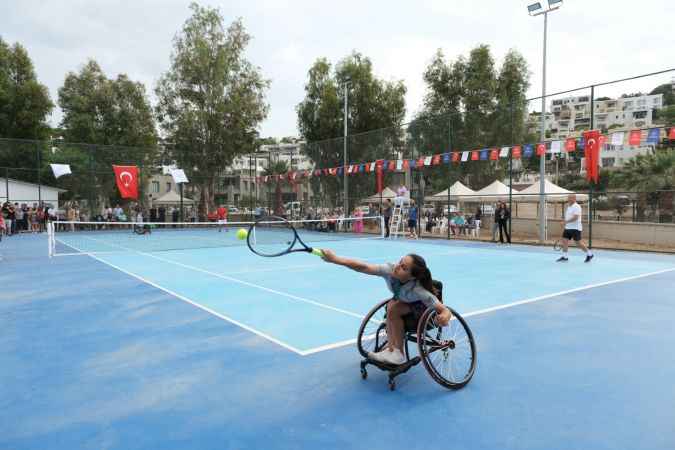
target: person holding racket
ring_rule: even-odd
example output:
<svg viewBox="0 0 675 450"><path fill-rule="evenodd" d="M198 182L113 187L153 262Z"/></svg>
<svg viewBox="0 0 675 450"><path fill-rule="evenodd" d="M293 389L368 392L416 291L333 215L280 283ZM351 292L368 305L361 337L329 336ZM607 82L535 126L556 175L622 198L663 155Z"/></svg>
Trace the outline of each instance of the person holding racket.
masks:
<svg viewBox="0 0 675 450"><path fill-rule="evenodd" d="M347 267L355 271L384 278L389 289L393 294L392 300L388 303L386 323L388 342L388 347L379 352L368 354L371 359L381 362L396 365L404 363L406 359L403 350L404 323L402 317L412 311L418 319L429 306L435 308L437 313L436 324L440 326L446 326L451 318L450 310L441 303L433 286L431 273L422 257L415 254L409 254L402 257L398 263L372 264L354 259L339 257L331 250L308 247L302 240L290 222L280 217L273 216L256 221L244 234L249 248L256 255L267 257L276 257L298 252L311 253L322 258L327 262ZM298 249L293 247L299 243Z"/></svg>
<svg viewBox="0 0 675 450"><path fill-rule="evenodd" d="M582 225L581 214L582 216L582 210L580 206L576 201L576 194L572 193L568 195L567 202L568 206L565 211L564 226L564 230L562 236L562 255L555 262L568 262L568 248L569 240L574 240L577 246L581 248L586 254L585 263L590 262L594 256L592 252L588 248L581 239Z"/></svg>
<svg viewBox="0 0 675 450"><path fill-rule="evenodd" d="M393 296L387 307L386 326L388 345L381 352L369 353L369 357L376 361L394 365L403 364L406 360L403 350L404 326L403 316L413 312L418 320L428 307L434 307L438 314L436 320L437 325L446 327L451 317L450 310L443 305L437 298L438 294L432 284L432 277L424 259L420 256L415 254L409 254L402 257L398 263L372 264L350 258L340 257L328 249L322 249L322 258L327 262L347 267L358 272L383 277Z"/></svg>

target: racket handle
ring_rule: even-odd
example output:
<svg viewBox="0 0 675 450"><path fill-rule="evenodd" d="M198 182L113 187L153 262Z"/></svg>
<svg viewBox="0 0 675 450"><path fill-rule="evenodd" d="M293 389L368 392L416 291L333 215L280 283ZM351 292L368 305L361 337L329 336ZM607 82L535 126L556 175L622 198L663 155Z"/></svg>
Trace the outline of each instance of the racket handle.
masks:
<svg viewBox="0 0 675 450"><path fill-rule="evenodd" d="M314 255L321 257L323 257L323 253L321 249L317 248L313 248L311 252Z"/></svg>

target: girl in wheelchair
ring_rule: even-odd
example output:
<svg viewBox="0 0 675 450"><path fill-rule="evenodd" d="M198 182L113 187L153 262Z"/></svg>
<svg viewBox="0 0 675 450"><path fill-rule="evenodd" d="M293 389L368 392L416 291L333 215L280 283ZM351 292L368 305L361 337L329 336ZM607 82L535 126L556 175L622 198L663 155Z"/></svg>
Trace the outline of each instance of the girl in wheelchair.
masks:
<svg viewBox="0 0 675 450"><path fill-rule="evenodd" d="M392 300L387 304L386 329L389 340L386 348L378 352L368 354L370 359L387 364L396 365L403 364L406 360L403 350L405 327L403 317L412 312L418 319L427 308L431 307L435 308L437 313L436 322L439 326L446 326L451 318L450 310L439 301L437 292L432 283L432 277L424 259L417 254L409 254L402 257L398 263L372 264L357 260L338 256L330 250L322 248L324 260L331 263L344 266L358 272L382 277L393 295Z"/></svg>

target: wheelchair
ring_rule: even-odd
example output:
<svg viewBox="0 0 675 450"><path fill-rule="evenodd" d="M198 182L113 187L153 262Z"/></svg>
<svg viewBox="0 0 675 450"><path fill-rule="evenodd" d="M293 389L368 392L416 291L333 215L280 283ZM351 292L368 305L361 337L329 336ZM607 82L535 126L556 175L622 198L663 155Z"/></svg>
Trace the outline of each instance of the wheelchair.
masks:
<svg viewBox="0 0 675 450"><path fill-rule="evenodd" d="M369 359L368 353L383 350L387 344L386 322L387 308L390 298L375 305L364 319L359 329L357 340L357 346L360 353L364 358L360 364L362 379L368 378L367 365L371 364L388 373L389 388L393 391L396 387L395 378L421 362L433 380L442 386L451 389L460 389L471 380L476 368L477 355L473 335L465 320L450 307L452 317L447 326L441 327L435 324L436 310L428 307L419 317L414 311L404 316L404 350L406 361L400 365L393 365ZM442 283L434 279L433 283L439 294L439 299L442 303ZM409 347L409 341L417 345L417 355L412 356Z"/></svg>

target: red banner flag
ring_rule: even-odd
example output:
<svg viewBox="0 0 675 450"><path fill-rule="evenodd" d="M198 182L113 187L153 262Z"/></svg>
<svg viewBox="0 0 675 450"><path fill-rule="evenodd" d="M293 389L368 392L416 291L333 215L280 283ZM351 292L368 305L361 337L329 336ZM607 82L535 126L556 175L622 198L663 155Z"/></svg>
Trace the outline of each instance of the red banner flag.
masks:
<svg viewBox="0 0 675 450"><path fill-rule="evenodd" d="M409 168L409 161L408 159L404 159L403 162L403 169L405 170Z"/></svg>
<svg viewBox="0 0 675 450"><path fill-rule="evenodd" d="M119 166L113 165L117 186L120 192L121 197L124 198L138 199L138 168L135 166Z"/></svg>
<svg viewBox="0 0 675 450"><path fill-rule="evenodd" d="M499 158L499 150L495 149L492 149L490 152L490 160L498 160Z"/></svg>
<svg viewBox="0 0 675 450"><path fill-rule="evenodd" d="M388 165L388 169L389 171L393 171L396 170L396 161L394 160L390 160Z"/></svg>
<svg viewBox="0 0 675 450"><path fill-rule="evenodd" d="M472 161L476 161L479 160L479 152L477 151L472 151L471 154L471 159Z"/></svg>
<svg viewBox="0 0 675 450"><path fill-rule="evenodd" d="M546 151L546 147L545 143L538 143L536 149L536 154L537 156L541 156L545 155Z"/></svg>
<svg viewBox="0 0 675 450"><path fill-rule="evenodd" d="M376 163L375 167L376 175L376 185L377 193L378 193L382 192L383 188L383 165L384 161L382 160L377 160Z"/></svg>
<svg viewBox="0 0 675 450"><path fill-rule="evenodd" d="M629 145L633 146L637 146L640 145L642 132L640 131L642 130L631 130L629 136Z"/></svg>
<svg viewBox="0 0 675 450"><path fill-rule="evenodd" d="M594 181L597 185L599 173L598 168L600 149L600 135L598 130L592 130L583 133L585 144L585 158L587 179L590 181Z"/></svg>
<svg viewBox="0 0 675 450"><path fill-rule="evenodd" d="M576 139L574 138L567 138L565 142L565 151L570 152L572 152L576 150Z"/></svg>
<svg viewBox="0 0 675 450"><path fill-rule="evenodd" d="M459 162L460 154L459 152L453 152L452 155L452 162L455 163Z"/></svg>
<svg viewBox="0 0 675 450"><path fill-rule="evenodd" d="M513 146L512 149L512 158L515 159L520 159L521 157L521 146Z"/></svg>
<svg viewBox="0 0 675 450"><path fill-rule="evenodd" d="M668 139L671 140L675 140L675 127L671 127L668 134Z"/></svg>
<svg viewBox="0 0 675 450"><path fill-rule="evenodd" d="M424 166L425 158L423 155L422 157L420 157L416 163L416 168L422 168Z"/></svg>
<svg viewBox="0 0 675 450"><path fill-rule="evenodd" d="M432 161L432 165L439 165L441 162L441 156L440 154L436 154L435 156L434 154Z"/></svg>

